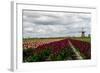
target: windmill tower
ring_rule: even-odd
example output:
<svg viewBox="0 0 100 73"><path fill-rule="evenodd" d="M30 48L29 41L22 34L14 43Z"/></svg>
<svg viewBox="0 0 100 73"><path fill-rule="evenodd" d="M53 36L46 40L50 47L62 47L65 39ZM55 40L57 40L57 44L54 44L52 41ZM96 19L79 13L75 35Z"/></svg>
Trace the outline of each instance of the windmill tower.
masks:
<svg viewBox="0 0 100 73"><path fill-rule="evenodd" d="M84 28L82 28L81 35L81 37L85 37L85 33Z"/></svg>

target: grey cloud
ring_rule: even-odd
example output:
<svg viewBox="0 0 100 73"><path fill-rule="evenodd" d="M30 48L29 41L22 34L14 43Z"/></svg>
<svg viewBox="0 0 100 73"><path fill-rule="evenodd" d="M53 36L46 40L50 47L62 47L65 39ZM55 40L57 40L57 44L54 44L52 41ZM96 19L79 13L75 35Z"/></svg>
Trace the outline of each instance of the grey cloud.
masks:
<svg viewBox="0 0 100 73"><path fill-rule="evenodd" d="M91 19L90 14L86 14L70 13L65 13L49 12L43 12L39 11L41 12L37 11L39 12L33 11L24 11L23 14L24 14L23 17L23 34L24 36L22 37L54 37L59 36L57 37L64 36L80 36L80 33L82 30L83 27L85 32L86 30L86 34L89 34L91 32L90 29L90 25Z"/></svg>

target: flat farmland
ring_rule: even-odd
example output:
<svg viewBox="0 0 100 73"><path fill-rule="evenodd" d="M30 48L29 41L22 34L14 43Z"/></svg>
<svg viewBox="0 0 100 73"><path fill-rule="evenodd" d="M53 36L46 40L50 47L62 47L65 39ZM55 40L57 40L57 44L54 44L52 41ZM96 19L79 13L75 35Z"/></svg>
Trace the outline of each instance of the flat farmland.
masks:
<svg viewBox="0 0 100 73"><path fill-rule="evenodd" d="M27 39L23 39L23 48L25 49L32 48L36 48L41 45L46 44L57 41L63 40L65 38L29 38Z"/></svg>
<svg viewBox="0 0 100 73"><path fill-rule="evenodd" d="M23 39L23 62L34 62L49 61L53 61L68 60L79 60L90 59L91 57L91 47L90 38L74 38L70 37L72 38L33 38Z"/></svg>
<svg viewBox="0 0 100 73"><path fill-rule="evenodd" d="M70 39L78 40L86 42L91 43L91 38L89 37L73 37Z"/></svg>

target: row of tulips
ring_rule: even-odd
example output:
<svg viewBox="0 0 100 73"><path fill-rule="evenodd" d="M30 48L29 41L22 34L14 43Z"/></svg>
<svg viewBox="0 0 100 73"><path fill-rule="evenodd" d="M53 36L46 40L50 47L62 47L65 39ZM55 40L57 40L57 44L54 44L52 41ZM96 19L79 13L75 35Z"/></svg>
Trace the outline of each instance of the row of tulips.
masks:
<svg viewBox="0 0 100 73"><path fill-rule="evenodd" d="M65 40L56 41L48 43L42 44L43 45L37 44L39 45L35 48L31 47L27 49L24 49L23 54L23 61L26 62L34 62L47 61L51 61L55 60L53 61L60 60L75 60L76 59L76 55L75 54L71 48L71 47L68 41L70 41L73 45L74 47L79 49L80 53L81 53L85 56L87 57L85 58L90 58L91 54L90 48L91 48L89 43L88 43L81 41L70 39L63 39Z"/></svg>
<svg viewBox="0 0 100 73"><path fill-rule="evenodd" d="M23 56L23 61L26 62L35 62L46 61L50 61L65 60L75 60L76 59L75 55L76 56L70 47L69 42L68 44L68 39L64 39L64 40L52 42L50 43L41 45L36 48L34 48L24 49L23 54L24 58Z"/></svg>
<svg viewBox="0 0 100 73"><path fill-rule="evenodd" d="M24 49L31 48L35 48L39 46L40 45L46 44L46 42L44 43L40 41L38 42L28 41L24 41L23 43L23 47Z"/></svg>
<svg viewBox="0 0 100 73"><path fill-rule="evenodd" d="M42 52L42 50L49 49L47 48L51 49L51 50L53 54L57 54L64 48L69 48L70 46L68 42L68 39L64 39L64 40L52 42L47 44L44 44L39 46L35 49L37 53L38 52Z"/></svg>
<svg viewBox="0 0 100 73"><path fill-rule="evenodd" d="M25 49L32 48L36 48L41 45L50 43L55 41L59 41L63 39L43 39L45 40L42 39L38 40L40 39L37 40L23 40L23 48Z"/></svg>
<svg viewBox="0 0 100 73"><path fill-rule="evenodd" d="M85 58L89 58L90 60L91 56L91 44L87 42L77 40L71 39L69 39L75 48L77 48L80 52L81 53L87 57Z"/></svg>

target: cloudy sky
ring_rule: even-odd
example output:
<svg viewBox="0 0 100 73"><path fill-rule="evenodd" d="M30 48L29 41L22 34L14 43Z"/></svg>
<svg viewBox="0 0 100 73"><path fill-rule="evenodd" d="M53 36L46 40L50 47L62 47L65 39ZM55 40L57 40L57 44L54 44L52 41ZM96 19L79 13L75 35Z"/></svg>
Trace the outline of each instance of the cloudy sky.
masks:
<svg viewBox="0 0 100 73"><path fill-rule="evenodd" d="M50 37L64 37L69 36L67 37L72 36L79 36L81 35L82 27L85 32L85 35L91 34L90 33L91 17L91 14L83 13L65 12L60 12L44 11L35 11L23 10L23 37L26 38L32 37L34 38L39 37L37 38Z"/></svg>

